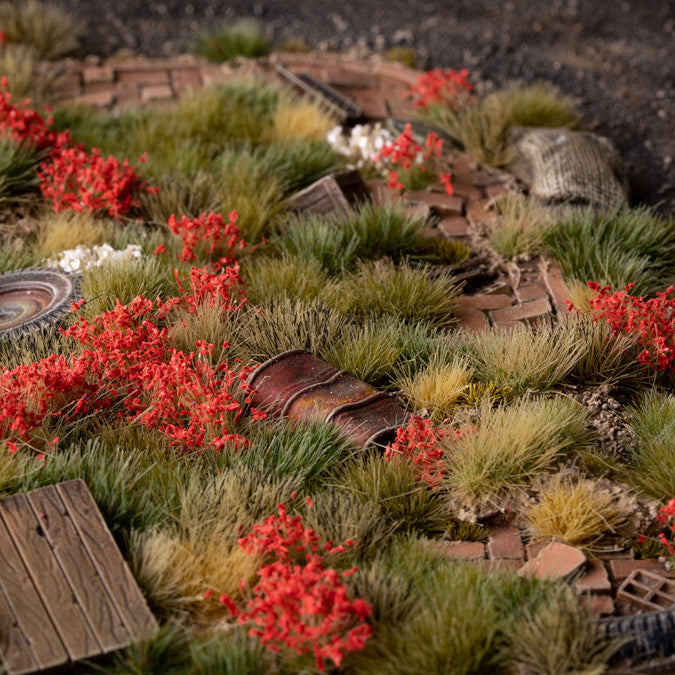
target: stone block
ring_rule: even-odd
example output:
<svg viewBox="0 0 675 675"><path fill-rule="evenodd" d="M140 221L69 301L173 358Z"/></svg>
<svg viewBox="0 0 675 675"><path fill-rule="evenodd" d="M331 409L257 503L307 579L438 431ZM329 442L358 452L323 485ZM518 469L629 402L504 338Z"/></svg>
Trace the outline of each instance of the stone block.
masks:
<svg viewBox="0 0 675 675"><path fill-rule="evenodd" d="M438 226L442 233L448 238L466 236L469 232L469 223L463 216L451 216L443 218L439 221Z"/></svg>
<svg viewBox="0 0 675 675"><path fill-rule="evenodd" d="M509 307L512 303L512 299L507 295L500 294L490 295L482 295L462 296L457 299L457 304L464 308L471 308L483 311Z"/></svg>
<svg viewBox="0 0 675 675"><path fill-rule="evenodd" d="M488 556L492 559L509 559L522 560L524 557L524 549L518 528L514 527L503 527L493 529L490 534L487 545Z"/></svg>
<svg viewBox="0 0 675 675"><path fill-rule="evenodd" d="M483 331L489 328L490 324L485 314L477 309L458 307L457 308L454 313L459 323L459 328L471 333L475 333Z"/></svg>
<svg viewBox="0 0 675 675"><path fill-rule="evenodd" d="M436 542L434 548L447 557L468 560L481 560L485 558L485 545L479 542L454 541L448 542Z"/></svg>

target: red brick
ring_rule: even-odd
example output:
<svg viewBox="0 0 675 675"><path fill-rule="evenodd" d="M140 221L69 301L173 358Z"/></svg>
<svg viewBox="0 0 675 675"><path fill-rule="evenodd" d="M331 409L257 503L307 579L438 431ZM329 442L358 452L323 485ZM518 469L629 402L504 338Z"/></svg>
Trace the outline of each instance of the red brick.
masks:
<svg viewBox="0 0 675 675"><path fill-rule="evenodd" d="M234 76L233 71L230 67L222 65L223 66L203 66L200 70L202 81L205 87L209 87L221 85L231 82Z"/></svg>
<svg viewBox="0 0 675 675"><path fill-rule="evenodd" d="M80 94L82 83L81 73L75 71L70 71L57 75L53 86L56 94L59 98L74 97Z"/></svg>
<svg viewBox="0 0 675 675"><path fill-rule="evenodd" d="M467 201L477 201L483 198L482 192L476 187L469 183L457 181L453 178L451 181L453 189L453 193Z"/></svg>
<svg viewBox="0 0 675 675"><path fill-rule="evenodd" d="M642 560L615 559L608 562L609 571L613 581L620 582L626 579L634 570L644 570L670 577L675 577L675 571L666 571L664 565L657 560L652 559Z"/></svg>
<svg viewBox="0 0 675 675"><path fill-rule="evenodd" d="M379 64L375 67L375 71L378 76L395 80L403 83L411 87L417 83L417 79L421 74L421 73L397 63L384 62Z"/></svg>
<svg viewBox="0 0 675 675"><path fill-rule="evenodd" d="M148 85L154 85L169 84L169 74L167 70L160 69L156 70L133 70L117 72L117 81L123 84Z"/></svg>
<svg viewBox="0 0 675 675"><path fill-rule="evenodd" d="M321 79L323 79L332 86L359 89L370 89L377 88L378 84L377 78L370 71L366 65L360 66L356 64L350 67L340 66L330 66L325 68Z"/></svg>
<svg viewBox="0 0 675 675"><path fill-rule="evenodd" d="M79 102L97 107L108 107L112 106L114 99L113 92L109 89L101 92L86 93L81 95L78 99Z"/></svg>
<svg viewBox="0 0 675 675"><path fill-rule="evenodd" d="M549 540L536 540L538 541L533 541L525 545L525 556L527 560L532 560L530 559L536 558L543 549L552 542Z"/></svg>
<svg viewBox="0 0 675 675"><path fill-rule="evenodd" d="M82 72L82 79L85 84L96 83L112 83L114 80L114 71L112 67L108 66L87 66Z"/></svg>
<svg viewBox="0 0 675 675"><path fill-rule="evenodd" d="M513 299L508 296L500 293L495 295L485 295L463 296L459 297L456 302L460 306L464 308L470 308L484 311L507 307L511 305Z"/></svg>
<svg viewBox="0 0 675 675"><path fill-rule="evenodd" d="M490 317L493 322L531 320L551 311L551 307L548 298L544 298L539 300L535 300L521 304L490 311Z"/></svg>
<svg viewBox="0 0 675 675"><path fill-rule="evenodd" d="M449 238L463 236L467 235L469 231L469 223L463 216L452 216L450 217L443 218L439 221L438 226L445 236Z"/></svg>
<svg viewBox="0 0 675 675"><path fill-rule="evenodd" d="M542 260L540 264L540 275L555 305L559 305L564 306L564 301L569 299L569 291L563 279L562 274L558 266L555 262Z"/></svg>
<svg viewBox="0 0 675 675"><path fill-rule="evenodd" d="M187 70L172 70L170 74L170 80L175 90L179 93L188 90L201 88L203 83L201 75L198 69L194 68Z"/></svg>
<svg viewBox="0 0 675 675"><path fill-rule="evenodd" d="M586 561L586 556L580 549L557 542L551 542L541 551L537 557L529 560L518 572L519 576L541 578L568 578L581 569Z"/></svg>
<svg viewBox="0 0 675 675"><path fill-rule="evenodd" d="M439 193L409 190L406 194L410 201L416 201L428 204L439 216L461 216L463 209L463 200L455 195L448 195L444 193Z"/></svg>
<svg viewBox="0 0 675 675"><path fill-rule="evenodd" d="M174 93L171 87L167 84L161 84L163 85L141 86L140 95L141 102L146 103L154 101L169 100L173 98Z"/></svg>
<svg viewBox="0 0 675 675"><path fill-rule="evenodd" d="M467 217L469 221L475 225L479 225L483 224L496 222L497 217L495 213L487 208L488 200L474 200L467 203Z"/></svg>
<svg viewBox="0 0 675 675"><path fill-rule="evenodd" d="M383 120L389 115L385 103L385 97L383 93L376 89L348 89L335 87L348 98L352 99L357 106L361 107L363 116L370 119L379 120Z"/></svg>
<svg viewBox="0 0 675 675"><path fill-rule="evenodd" d="M449 542L437 542L434 547L447 557L470 560L480 560L485 558L485 545L479 542L453 541Z"/></svg>
<svg viewBox="0 0 675 675"><path fill-rule="evenodd" d="M459 328L460 328L470 333L476 333L488 329L490 324L485 314L479 310L459 307L454 312L459 322Z"/></svg>
<svg viewBox="0 0 675 675"><path fill-rule="evenodd" d="M636 557L632 548L625 548L621 549L606 551L604 551L598 554L598 557L603 560L624 559L628 559L632 560Z"/></svg>
<svg viewBox="0 0 675 675"><path fill-rule="evenodd" d="M524 549L518 528L514 527L505 527L492 530L487 545L488 556L492 559L513 559L520 560L524 558Z"/></svg>
<svg viewBox="0 0 675 675"><path fill-rule="evenodd" d="M493 323L494 327L502 331L506 332L511 333L517 330L525 329L525 324L520 321L500 321Z"/></svg>
<svg viewBox="0 0 675 675"><path fill-rule="evenodd" d="M604 563L600 560L595 559L588 561L587 565L582 575L576 582L576 589L578 593L584 593L588 591L598 594L607 594L611 593L612 586Z"/></svg>
<svg viewBox="0 0 675 675"><path fill-rule="evenodd" d="M386 94L385 107L392 117L400 119L410 119L415 117L419 110L411 102L406 100L385 88L384 93Z"/></svg>
<svg viewBox="0 0 675 675"><path fill-rule="evenodd" d="M514 289L515 295L519 302L524 303L529 301L545 299L548 299L547 291L543 284L536 282L529 282L521 285Z"/></svg>
<svg viewBox="0 0 675 675"><path fill-rule="evenodd" d="M510 570L516 572L526 563L522 560L516 559L497 559L495 560L477 560L473 561L481 567L487 573L499 571Z"/></svg>
<svg viewBox="0 0 675 675"><path fill-rule="evenodd" d="M591 606L594 615L597 617L614 615L615 610L614 603L610 595L593 595L582 596L580 599L580 604L585 607Z"/></svg>

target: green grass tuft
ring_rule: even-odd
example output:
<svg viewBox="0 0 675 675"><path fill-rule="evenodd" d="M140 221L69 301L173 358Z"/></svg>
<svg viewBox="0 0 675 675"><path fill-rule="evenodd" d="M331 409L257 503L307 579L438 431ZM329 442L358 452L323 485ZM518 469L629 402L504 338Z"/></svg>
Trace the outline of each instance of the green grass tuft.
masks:
<svg viewBox="0 0 675 675"><path fill-rule="evenodd" d="M501 405L494 409L485 404L480 410L480 420L475 430L447 446L448 484L462 500L469 503L482 502L531 482L535 478L549 471L562 454L571 449L580 450L589 445L591 437L587 427L589 412L579 404L559 397L550 399L538 399L524 398L509 406Z"/></svg>
<svg viewBox="0 0 675 675"><path fill-rule="evenodd" d="M629 418L638 438L638 448L631 462L630 479L647 494L659 500L670 499L675 492L675 396L653 389L643 395L635 405L629 409Z"/></svg>
<svg viewBox="0 0 675 675"><path fill-rule="evenodd" d="M39 165L44 157L27 144L21 144L9 138L0 138L0 206L13 205L27 200L37 190L39 183L37 172Z"/></svg>
<svg viewBox="0 0 675 675"><path fill-rule="evenodd" d="M603 285L610 285L613 290L623 290L626 284L634 283L633 295L645 295L662 289L675 273L675 221L654 214L648 207L639 207L605 214L598 214L588 210L581 215L571 216L548 230L544 241L545 245L560 265L563 273L567 278L582 281L595 281Z"/></svg>
<svg viewBox="0 0 675 675"><path fill-rule="evenodd" d="M446 327L454 321L455 299L461 294L461 285L455 282L449 274L443 273L432 278L428 267L412 267L408 265L395 266L383 262L372 264L362 264L355 273L339 281L326 286L323 296L328 305L343 313L361 317L371 315L396 317L408 323L427 322Z"/></svg>
<svg viewBox="0 0 675 675"><path fill-rule="evenodd" d="M447 526L448 518L441 499L429 490L425 483L417 481L411 467L406 462L387 462L384 457L373 455L345 466L340 478L339 488L359 498L362 502L378 505L383 515L397 526L399 530L431 535L442 533Z"/></svg>
<svg viewBox="0 0 675 675"><path fill-rule="evenodd" d="M579 336L561 326L550 323L542 323L533 330L523 329L511 331L494 328L468 338L472 353L473 364L476 370L477 379L484 382L493 382L509 386L516 395L532 390L546 390L563 380L575 367L582 355L583 345Z"/></svg>
<svg viewBox="0 0 675 675"><path fill-rule="evenodd" d="M322 356L328 352L333 344L341 338L347 322L345 318L317 302L311 304L285 298L270 301L261 307L249 307L247 311L241 314L236 326L235 339L231 346L245 359L263 361L289 349L305 349L318 356Z"/></svg>
<svg viewBox="0 0 675 675"><path fill-rule="evenodd" d="M54 5L45 4L36 0L21 0L21 2L4 1L0 3L0 25L9 42L32 46L42 59L55 60L76 50L79 46L79 41L84 31L84 24Z"/></svg>
<svg viewBox="0 0 675 675"><path fill-rule="evenodd" d="M216 32L201 35L192 47L192 51L198 56L202 56L213 62L220 62L231 61L240 56L254 58L267 55L270 51L270 45L262 30L258 21L251 18L241 18L230 25L224 24Z"/></svg>
<svg viewBox="0 0 675 675"><path fill-rule="evenodd" d="M513 85L504 90L490 94L509 110L509 121L511 125L539 127L566 127L573 128L577 126L580 120L580 114L575 102L572 98L561 94L560 90L549 82L542 81L531 85Z"/></svg>

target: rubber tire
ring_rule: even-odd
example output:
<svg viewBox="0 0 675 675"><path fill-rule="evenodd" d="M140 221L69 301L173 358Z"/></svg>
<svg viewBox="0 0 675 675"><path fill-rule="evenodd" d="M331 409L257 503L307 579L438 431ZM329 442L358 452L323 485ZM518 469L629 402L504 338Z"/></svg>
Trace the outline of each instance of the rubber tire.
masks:
<svg viewBox="0 0 675 675"><path fill-rule="evenodd" d="M70 315L70 304L81 299L81 288L78 276L51 269L34 268L11 272L0 275L0 318L2 314L2 300L3 294L13 290L21 291L34 289L47 299L44 308L29 314L22 320L20 316L16 324L4 329L0 328L0 341L23 336L37 329L42 330L53 328L62 322L64 318Z"/></svg>
<svg viewBox="0 0 675 675"><path fill-rule="evenodd" d="M631 616L602 619L598 622L602 633L608 638L628 638L629 640L619 651L617 656L637 658L644 660L657 657L668 657L675 654L675 609L670 609Z"/></svg>

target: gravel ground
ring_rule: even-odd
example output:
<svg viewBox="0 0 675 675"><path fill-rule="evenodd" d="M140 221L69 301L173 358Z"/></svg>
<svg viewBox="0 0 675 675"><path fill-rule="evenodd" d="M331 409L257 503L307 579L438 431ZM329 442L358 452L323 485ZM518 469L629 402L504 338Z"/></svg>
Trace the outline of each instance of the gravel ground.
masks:
<svg viewBox="0 0 675 675"><path fill-rule="evenodd" d="M673 50L675 29L675 3L670 0L551 0L545 4L536 0L417 0L368 0L234 0L228 3L216 0L106 0L105 4L88 0L55 0L58 5L83 19L89 25L83 53L108 56L122 49L151 56L168 56L186 52L198 32L237 17L258 16L269 36L278 43L291 38L302 38L318 49L354 49L380 51L394 45L414 46L423 59L422 67L468 67L474 78L486 80L498 86L516 78L529 82L546 78L579 100L585 126L611 138L619 148L627 168L634 201L656 205L661 212L675 213L675 165Z"/></svg>

